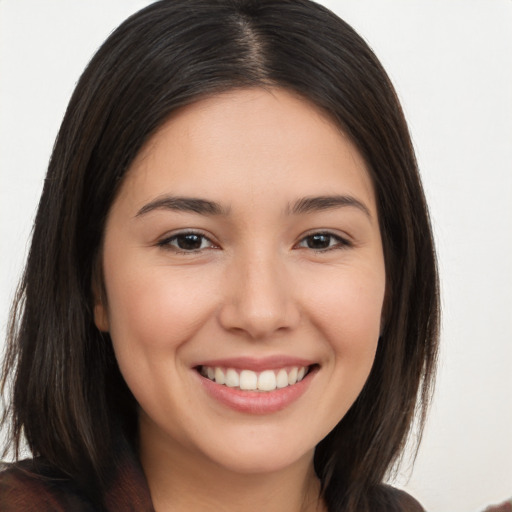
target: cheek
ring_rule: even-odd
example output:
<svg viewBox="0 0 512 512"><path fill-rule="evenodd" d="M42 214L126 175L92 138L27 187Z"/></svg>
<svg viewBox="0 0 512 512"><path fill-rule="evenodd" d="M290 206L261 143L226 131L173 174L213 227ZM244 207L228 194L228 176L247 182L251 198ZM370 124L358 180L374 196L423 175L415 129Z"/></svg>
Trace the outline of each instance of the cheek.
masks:
<svg viewBox="0 0 512 512"><path fill-rule="evenodd" d="M188 340L207 319L213 306L213 290L209 291L208 284L200 275L193 275L172 271L166 267L145 268L135 265L128 265L124 273L122 268L110 273L111 279L106 282L108 303L108 313L111 336L117 349L122 348L118 345L129 345L133 348L160 350L176 349L180 345ZM201 285L198 289L199 280Z"/></svg>
<svg viewBox="0 0 512 512"><path fill-rule="evenodd" d="M367 380L373 365L378 344L385 285L384 271L379 267L378 263L374 266L359 269L349 268L326 269L325 273L317 271L309 277L314 278L314 286L308 285L304 280L304 292L307 292L310 317L315 333L320 336L320 342L324 346L322 365L325 386L318 401L318 411L324 411L323 421L318 421L318 416L311 419L310 428L318 434L319 440L329 433L346 414L361 392Z"/></svg>
<svg viewBox="0 0 512 512"><path fill-rule="evenodd" d="M115 272L105 272L110 333L115 353L122 375L141 407L156 418L161 414L174 415L180 403L179 397L186 396L186 389L182 388L182 378L189 370L179 356L180 352L209 319L212 314L214 292L208 286L200 272L192 276L165 266L145 266L124 262L116 267Z"/></svg>
<svg viewBox="0 0 512 512"><path fill-rule="evenodd" d="M384 272L367 269L363 269L358 272L347 272L331 273L322 279L321 273L316 275L315 287L310 290L311 319L324 336L335 356L349 364L359 362L367 366L372 364L380 332L381 320L385 288Z"/></svg>

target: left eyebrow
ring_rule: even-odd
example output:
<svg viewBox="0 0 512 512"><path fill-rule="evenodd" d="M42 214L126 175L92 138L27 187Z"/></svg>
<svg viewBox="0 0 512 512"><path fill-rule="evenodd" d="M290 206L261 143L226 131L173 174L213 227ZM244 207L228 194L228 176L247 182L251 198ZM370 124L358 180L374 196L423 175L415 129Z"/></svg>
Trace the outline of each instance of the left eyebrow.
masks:
<svg viewBox="0 0 512 512"><path fill-rule="evenodd" d="M317 196L300 198L287 208L286 213L296 215L310 213L325 210L335 209L343 207L353 207L360 210L372 221L372 216L368 207L364 203L352 196L346 195L327 195L325 196Z"/></svg>
<svg viewBox="0 0 512 512"><path fill-rule="evenodd" d="M204 215L227 215L227 210L220 205L219 203L199 198L165 195L154 200L146 204L137 212L136 217L139 217L152 211L157 210L170 210L179 211Z"/></svg>

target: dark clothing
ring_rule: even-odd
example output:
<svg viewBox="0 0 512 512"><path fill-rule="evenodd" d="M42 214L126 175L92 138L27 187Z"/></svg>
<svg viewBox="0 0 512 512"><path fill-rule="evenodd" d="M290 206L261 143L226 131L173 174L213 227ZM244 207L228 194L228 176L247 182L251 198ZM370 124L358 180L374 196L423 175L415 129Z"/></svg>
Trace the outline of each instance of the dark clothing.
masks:
<svg viewBox="0 0 512 512"><path fill-rule="evenodd" d="M120 448L119 460L112 475L105 496L105 506L101 507L94 504L84 491L68 478L49 469L37 459L33 460L26 460L13 464L5 465L0 472L0 512L101 512L154 512L149 490L145 477L139 462L127 443Z"/></svg>
<svg viewBox="0 0 512 512"><path fill-rule="evenodd" d="M68 479L44 467L39 460L35 459L5 465L0 472L0 512L100 512L100 507L94 504L78 486ZM130 449L126 448L123 452L105 496L105 512L154 512L148 486L139 461ZM399 504L403 512L424 512L417 501L406 493L389 487L389 509L386 505L386 510L398 510L393 504Z"/></svg>

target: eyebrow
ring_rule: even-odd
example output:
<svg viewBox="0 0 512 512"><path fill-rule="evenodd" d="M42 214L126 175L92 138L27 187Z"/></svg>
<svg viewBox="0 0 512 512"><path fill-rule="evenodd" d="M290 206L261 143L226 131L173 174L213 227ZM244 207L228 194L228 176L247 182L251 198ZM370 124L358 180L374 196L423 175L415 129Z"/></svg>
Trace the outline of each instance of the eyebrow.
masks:
<svg viewBox="0 0 512 512"><path fill-rule="evenodd" d="M297 200L292 205L288 207L287 212L296 215L305 214L324 210L328 210L343 207L354 207L362 211L371 220L372 216L368 207L362 202L352 196L346 195L328 195L324 196L319 196L305 197Z"/></svg>
<svg viewBox="0 0 512 512"><path fill-rule="evenodd" d="M137 212L136 217L140 217L154 210L168 210L194 213L202 215L214 216L218 215L227 216L230 211L215 201L198 198L165 195L154 200L146 204ZM297 215L306 214L324 210L334 209L342 207L354 207L360 210L372 219L371 213L366 205L352 196L344 195L328 195L324 196L318 196L304 197L297 200L285 210L286 214Z"/></svg>
<svg viewBox="0 0 512 512"><path fill-rule="evenodd" d="M157 198L143 206L137 213L135 217L139 217L152 211L157 210L169 210L195 213L203 215L227 215L228 211L216 202L199 198L182 197L178 196L165 195L165 196Z"/></svg>

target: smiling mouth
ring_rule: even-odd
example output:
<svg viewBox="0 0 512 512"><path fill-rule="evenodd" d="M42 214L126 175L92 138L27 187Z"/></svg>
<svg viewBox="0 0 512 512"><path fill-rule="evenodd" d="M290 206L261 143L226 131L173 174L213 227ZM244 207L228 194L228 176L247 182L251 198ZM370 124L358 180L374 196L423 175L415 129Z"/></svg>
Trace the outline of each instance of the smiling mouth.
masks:
<svg viewBox="0 0 512 512"><path fill-rule="evenodd" d="M309 374L315 365L308 366L294 366L265 370L258 372L246 369L238 369L213 366L200 366L195 369L204 377L220 385L244 391L252 391L269 392L295 385L303 380L305 376Z"/></svg>

